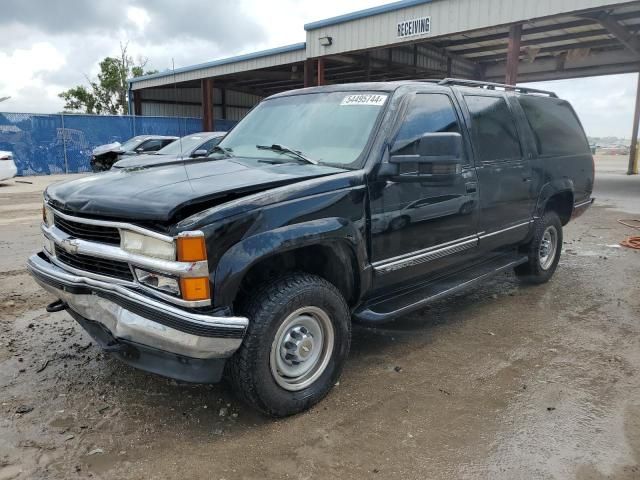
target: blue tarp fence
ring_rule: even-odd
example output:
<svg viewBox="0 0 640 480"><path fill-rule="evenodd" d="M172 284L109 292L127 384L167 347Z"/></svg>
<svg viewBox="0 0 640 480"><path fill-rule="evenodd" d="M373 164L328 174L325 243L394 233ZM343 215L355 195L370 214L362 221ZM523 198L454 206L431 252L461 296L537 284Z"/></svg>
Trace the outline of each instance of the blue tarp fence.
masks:
<svg viewBox="0 0 640 480"><path fill-rule="evenodd" d="M203 130L201 118L183 117L115 116L68 114L0 113L0 151L12 151L18 170L18 176L89 172L91 151L97 146L118 141L122 143L133 136L147 134L182 136ZM215 120L216 130L227 131L237 122L224 120Z"/></svg>

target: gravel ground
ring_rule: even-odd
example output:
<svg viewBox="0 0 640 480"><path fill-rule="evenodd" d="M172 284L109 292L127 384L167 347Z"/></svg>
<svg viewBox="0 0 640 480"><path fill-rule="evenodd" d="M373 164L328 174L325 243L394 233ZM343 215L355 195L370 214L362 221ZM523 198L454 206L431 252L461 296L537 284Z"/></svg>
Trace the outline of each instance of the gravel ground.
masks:
<svg viewBox="0 0 640 480"><path fill-rule="evenodd" d="M558 270L550 284L534 287L520 285L511 273L407 316L383 328L354 328L352 351L342 379L327 399L307 413L279 421L268 420L240 404L225 385L192 386L136 371L103 354L66 313L47 314L42 308L53 299L37 287L24 270L25 257L39 248L40 191L52 178L26 178L34 184L0 183L0 457L0 480L52 478L136 479L167 478L233 479L240 478L358 478L640 479L640 252L616 246L632 230L615 222L640 209L640 181L612 172L601 175L596 194L602 201L566 229L564 251Z"/></svg>

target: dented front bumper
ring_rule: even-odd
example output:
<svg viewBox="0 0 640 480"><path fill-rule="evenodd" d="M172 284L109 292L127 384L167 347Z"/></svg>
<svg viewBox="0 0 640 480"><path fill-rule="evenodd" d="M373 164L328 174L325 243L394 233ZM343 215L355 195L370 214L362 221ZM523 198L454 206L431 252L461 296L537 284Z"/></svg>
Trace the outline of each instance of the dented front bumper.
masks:
<svg viewBox="0 0 640 480"><path fill-rule="evenodd" d="M39 284L62 301L71 314L103 347L113 352L124 361L142 369L177 379L198 382L215 382L219 379L225 359L232 355L241 344L248 322L245 317L216 316L199 313L170 305L118 284L101 281L68 272L51 263L43 253L30 257L27 264L28 270Z"/></svg>

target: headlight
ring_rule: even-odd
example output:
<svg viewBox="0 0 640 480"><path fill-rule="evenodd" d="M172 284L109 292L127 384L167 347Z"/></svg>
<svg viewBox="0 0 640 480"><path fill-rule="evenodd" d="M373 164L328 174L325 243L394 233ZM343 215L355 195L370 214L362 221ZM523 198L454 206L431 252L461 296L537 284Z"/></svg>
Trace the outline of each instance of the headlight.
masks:
<svg viewBox="0 0 640 480"><path fill-rule="evenodd" d="M43 203L43 221L45 225L49 227L54 225L54 216L53 211L45 204L47 203Z"/></svg>
<svg viewBox="0 0 640 480"><path fill-rule="evenodd" d="M123 249L131 253L173 261L176 260L176 254L174 242L168 242L148 236L125 230L121 231L122 238L121 245Z"/></svg>

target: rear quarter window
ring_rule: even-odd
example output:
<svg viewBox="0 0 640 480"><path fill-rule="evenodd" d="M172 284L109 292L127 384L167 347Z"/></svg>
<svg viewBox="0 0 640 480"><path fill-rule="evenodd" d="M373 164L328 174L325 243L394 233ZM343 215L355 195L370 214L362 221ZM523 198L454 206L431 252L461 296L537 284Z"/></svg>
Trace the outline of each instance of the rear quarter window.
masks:
<svg viewBox="0 0 640 480"><path fill-rule="evenodd" d="M568 102L553 98L529 96L522 96L517 98L524 112L533 133L539 156L563 156L581 154L590 152L587 139L574 111Z"/></svg>
<svg viewBox="0 0 640 480"><path fill-rule="evenodd" d="M464 95L471 117L471 128L474 144L480 161L485 162L504 161L520 159L522 155L519 138L515 125L515 121L504 98L495 96Z"/></svg>

